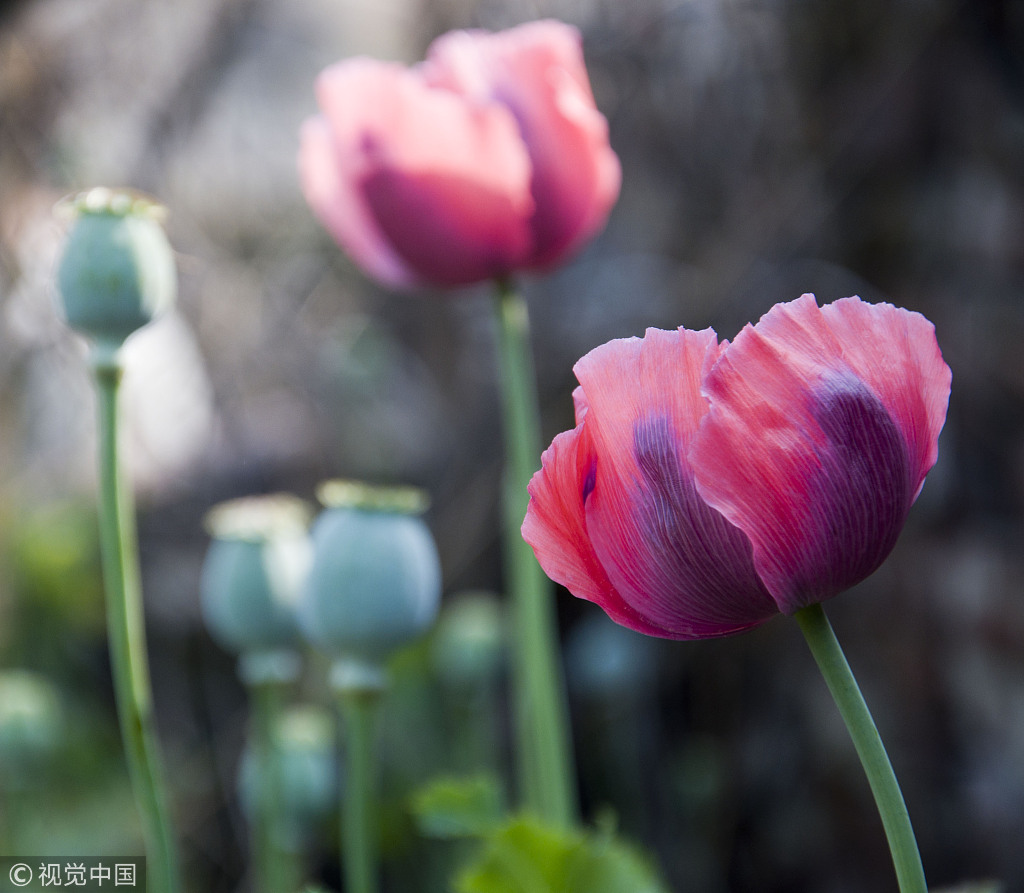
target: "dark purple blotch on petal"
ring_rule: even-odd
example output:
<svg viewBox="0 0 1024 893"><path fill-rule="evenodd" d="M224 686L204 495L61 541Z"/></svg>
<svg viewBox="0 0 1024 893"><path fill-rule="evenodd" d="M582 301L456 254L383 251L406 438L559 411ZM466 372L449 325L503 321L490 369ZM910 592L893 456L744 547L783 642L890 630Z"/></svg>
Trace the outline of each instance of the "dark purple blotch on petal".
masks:
<svg viewBox="0 0 1024 893"><path fill-rule="evenodd" d="M656 615L662 620L673 614L678 628L702 634L721 634L765 619L779 610L754 571L751 544L745 535L700 499L669 418L655 416L637 422L634 427L634 452L641 477L635 504L639 531L645 541L643 551L650 558L638 569L634 585L646 591L646 597L659 606ZM717 632L707 632L711 627L721 627Z"/></svg>
<svg viewBox="0 0 1024 893"><path fill-rule="evenodd" d="M494 205L504 200L474 181L434 172L416 173L381 166L372 169L361 182L362 192L380 230L404 261L424 280L440 286L452 287L503 275L508 272L514 260L501 228L494 234L468 229L463 209ZM364 141L364 148L374 146L368 136Z"/></svg>
<svg viewBox="0 0 1024 893"><path fill-rule="evenodd" d="M589 465L587 474L584 480L581 494L584 506L593 491L596 485L597 465L596 460L592 460Z"/></svg>
<svg viewBox="0 0 1024 893"><path fill-rule="evenodd" d="M814 595L811 601L830 597L871 575L891 552L905 522L914 497L910 458L903 435L877 396L860 380L850 375L837 375L824 382L813 394L812 413L828 440L828 448L821 453L822 471L812 491L811 508L820 524L817 555L808 555L805 565L809 575L804 581L796 580L794 591L803 596Z"/></svg>

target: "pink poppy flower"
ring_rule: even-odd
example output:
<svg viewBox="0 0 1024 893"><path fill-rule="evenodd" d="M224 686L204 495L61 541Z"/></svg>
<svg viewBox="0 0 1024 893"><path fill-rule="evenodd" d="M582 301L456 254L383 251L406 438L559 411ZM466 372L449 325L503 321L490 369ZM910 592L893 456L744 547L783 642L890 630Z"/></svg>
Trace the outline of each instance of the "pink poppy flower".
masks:
<svg viewBox="0 0 1024 893"><path fill-rule="evenodd" d="M688 639L726 635L834 596L870 575L889 554L936 458L952 377L941 356L931 322L916 313L851 297L820 308L811 294L775 307L731 343L719 343L713 330L647 331L645 337L612 341L590 352L577 363L576 428L555 437L529 487L531 499L522 532L547 574L575 595L599 604L616 622L653 636Z"/></svg>
<svg viewBox="0 0 1024 893"><path fill-rule="evenodd" d="M368 274L393 287L458 286L500 277L521 269L546 269L567 259L603 226L620 188L620 165L609 144L607 122L595 106L577 29L556 21L539 21L501 32L462 31L445 34L431 45L426 61L412 68L364 58L342 61L321 72L316 87L321 113L304 123L298 164L306 200L334 238Z"/></svg>

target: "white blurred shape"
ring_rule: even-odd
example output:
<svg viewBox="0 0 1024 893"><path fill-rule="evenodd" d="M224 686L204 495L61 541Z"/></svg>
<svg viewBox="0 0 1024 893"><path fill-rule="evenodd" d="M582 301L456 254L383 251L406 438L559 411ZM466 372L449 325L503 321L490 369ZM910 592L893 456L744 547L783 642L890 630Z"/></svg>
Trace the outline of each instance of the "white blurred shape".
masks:
<svg viewBox="0 0 1024 893"><path fill-rule="evenodd" d="M123 350L125 372L122 387L122 416L125 462L135 485L142 491L157 492L173 486L173 480L199 461L210 444L215 420L212 391L201 355L189 329L177 314L171 313L129 338Z"/></svg>

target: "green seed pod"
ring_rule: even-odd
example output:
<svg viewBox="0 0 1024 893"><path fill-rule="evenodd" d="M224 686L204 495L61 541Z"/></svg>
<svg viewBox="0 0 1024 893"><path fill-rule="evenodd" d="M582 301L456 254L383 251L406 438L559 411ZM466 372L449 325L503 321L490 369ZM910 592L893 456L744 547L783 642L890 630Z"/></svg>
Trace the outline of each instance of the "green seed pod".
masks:
<svg viewBox="0 0 1024 893"><path fill-rule="evenodd" d="M326 507L313 526L314 559L298 614L303 634L316 646L340 659L332 680L340 687L373 686L372 676L392 652L421 635L435 619L440 599L441 575L437 549L426 524L418 516L426 506L422 493L411 488L377 488L337 480L322 486L319 495Z"/></svg>
<svg viewBox="0 0 1024 893"><path fill-rule="evenodd" d="M213 538L204 563L201 581L201 606L205 623L211 634L226 649L242 655L250 663L253 655L291 648L297 643L298 632L295 609L310 561L311 551L307 530L311 512L305 502L286 493L228 501L217 506L207 515L206 525Z"/></svg>
<svg viewBox="0 0 1024 893"><path fill-rule="evenodd" d="M432 642L431 653L433 664L441 679L449 685L464 688L494 682L500 671L504 654L505 640L505 626L501 602L496 593L481 591L468 591L446 598L446 606L439 619Z"/></svg>
<svg viewBox="0 0 1024 893"><path fill-rule="evenodd" d="M33 672L24 670L5 670L0 673L0 789L21 789L31 786L60 747L63 733L63 715L58 691L48 679Z"/></svg>
<svg viewBox="0 0 1024 893"><path fill-rule="evenodd" d="M71 328L94 339L101 348L111 351L116 350L128 336L170 308L176 296L176 276L173 253L161 224L165 212L161 205L137 193L99 187L66 200L61 207L70 211L74 219L59 266L58 283L66 319Z"/></svg>
<svg viewBox="0 0 1024 893"><path fill-rule="evenodd" d="M567 641L565 650L569 684L576 693L582 696L621 702L635 703L640 693L653 690L656 682L658 653L656 641L612 621L602 612L590 612L572 630Z"/></svg>
<svg viewBox="0 0 1024 893"><path fill-rule="evenodd" d="M277 774L277 798L274 804L275 813L274 830L279 837L277 844L287 851L299 851L307 844L319 825L331 815L336 807L338 794L338 766L335 748L333 717L330 712L314 706L294 706L283 713L274 725L272 753ZM266 773L261 773L256 754L251 743L246 746L239 765L238 782L243 809L250 816L255 816L263 786L267 783Z"/></svg>

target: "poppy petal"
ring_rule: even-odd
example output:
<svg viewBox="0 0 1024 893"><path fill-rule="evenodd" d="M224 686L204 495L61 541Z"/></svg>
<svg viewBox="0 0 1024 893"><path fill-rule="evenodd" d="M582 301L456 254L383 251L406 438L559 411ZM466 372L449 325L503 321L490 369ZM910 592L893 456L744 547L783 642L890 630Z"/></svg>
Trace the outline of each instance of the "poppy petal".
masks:
<svg viewBox="0 0 1024 893"><path fill-rule="evenodd" d="M833 597L871 574L890 552L936 453L950 375L938 352L930 325L923 317L886 305L872 307L854 299L825 313L808 294L795 301L774 306L755 326L747 326L723 353L706 378L703 391L712 403L689 454L700 496L751 538L757 571L783 612Z"/></svg>
<svg viewBox="0 0 1024 893"><path fill-rule="evenodd" d="M621 177L620 161L609 146L608 123L596 107L584 61L581 36L575 27L547 19L500 32L465 31L451 32L435 41L422 68L427 81L484 101L498 102L514 114L530 155L532 170L532 192L537 208L531 221L534 248L528 264L540 268L548 267L571 255L603 226L619 192Z"/></svg>
<svg viewBox="0 0 1024 893"><path fill-rule="evenodd" d="M879 398L901 431L908 445L915 483L914 498L918 495L928 472L934 465L938 456L938 438L945 420L951 388L951 370L942 358L932 323L920 314L896 308L889 304L870 304L855 298L845 298L824 306L821 311L839 345L845 360L860 379L864 381Z"/></svg>
<svg viewBox="0 0 1024 893"><path fill-rule="evenodd" d="M591 436L596 457L595 482L585 508L587 532L607 577L626 603L675 638L698 638L727 634L759 624L778 610L754 571L750 541L698 496L686 457L689 445L708 406L700 390L702 374L720 350L713 330L668 332L650 329L644 338L613 341L592 351L576 365L576 373L586 397L584 425Z"/></svg>
<svg viewBox="0 0 1024 893"><path fill-rule="evenodd" d="M364 199L352 180L342 173L354 165L354 161L342 162L345 151L335 140L327 120L322 116L316 116L303 123L300 136L299 169L303 192L310 206L330 234L342 245L360 267L379 281L395 288L409 288L418 281L416 274L396 252L380 231Z"/></svg>
<svg viewBox="0 0 1024 893"><path fill-rule="evenodd" d="M502 275L528 258L532 243L529 222L534 210L530 189L530 162L513 115L498 104L473 102L450 91L430 87L417 71L368 59L354 59L326 68L317 81L317 97L324 115L308 131L310 158L301 164L308 200L335 236L374 275L390 272L390 284L427 283L453 286ZM324 143L328 135L336 171L325 177Z"/></svg>
<svg viewBox="0 0 1024 893"><path fill-rule="evenodd" d="M598 604L616 622L648 635L665 636L665 631L649 622L625 602L611 584L595 553L587 534L584 506L593 486L596 457L589 447L587 431L581 426L557 436L542 457L542 468L533 477L529 485L530 501L522 529L523 538L531 545L541 566L551 579L564 586L575 596Z"/></svg>

